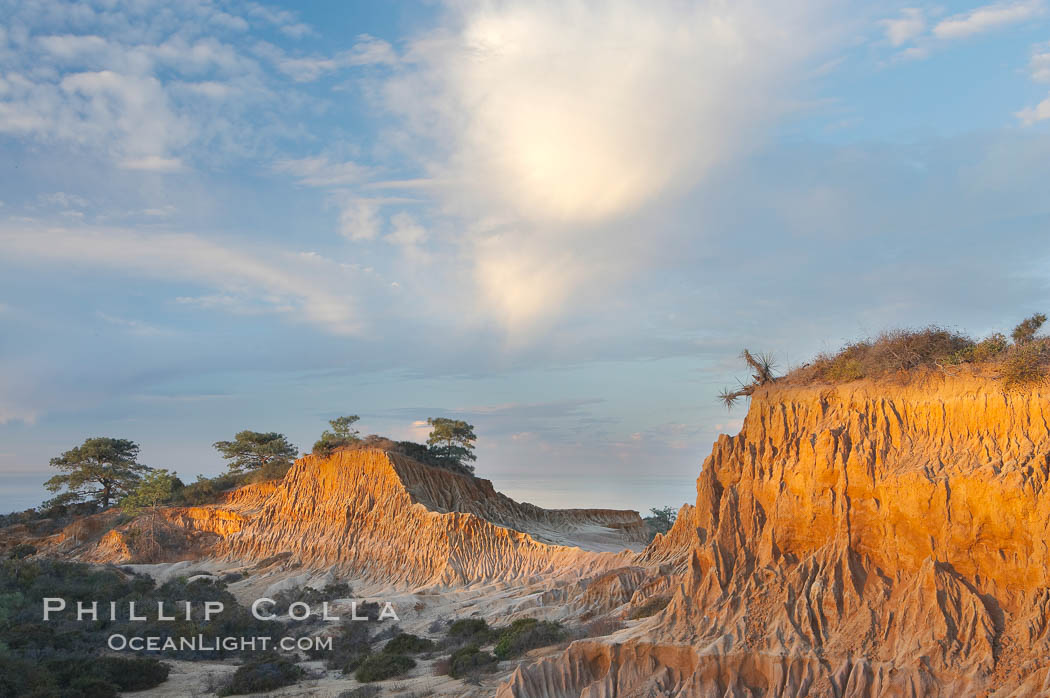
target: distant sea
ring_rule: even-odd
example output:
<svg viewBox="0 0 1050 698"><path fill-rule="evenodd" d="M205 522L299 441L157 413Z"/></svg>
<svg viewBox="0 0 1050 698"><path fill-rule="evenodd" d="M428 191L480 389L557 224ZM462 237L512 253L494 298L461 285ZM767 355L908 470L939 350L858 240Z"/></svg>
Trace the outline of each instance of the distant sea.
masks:
<svg viewBox="0 0 1050 698"><path fill-rule="evenodd" d="M635 478L569 475L552 478L548 476L534 478L517 476L511 477L481 475L492 481L495 489L518 501L524 501L546 508L586 508L631 509L638 511L644 516L653 507L670 506L677 510L684 503L694 504L696 499L696 478Z"/></svg>

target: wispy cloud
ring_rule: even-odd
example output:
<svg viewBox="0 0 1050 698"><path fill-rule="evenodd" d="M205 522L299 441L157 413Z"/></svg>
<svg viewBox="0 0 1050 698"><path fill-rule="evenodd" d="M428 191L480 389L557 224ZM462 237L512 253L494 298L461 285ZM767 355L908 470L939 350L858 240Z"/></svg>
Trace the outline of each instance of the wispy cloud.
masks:
<svg viewBox="0 0 1050 698"><path fill-rule="evenodd" d="M1050 83L1050 43L1045 43L1034 46L1032 51L1029 63L1030 74L1033 81L1044 83Z"/></svg>
<svg viewBox="0 0 1050 698"><path fill-rule="evenodd" d="M97 311L96 316L106 323L123 329L127 334L144 337L169 336L177 333L172 328L165 328L141 321L129 319L109 314L101 311Z"/></svg>
<svg viewBox="0 0 1050 698"><path fill-rule="evenodd" d="M313 82L328 74L352 67L383 65L391 66L397 63L398 57L390 44L380 39L366 35L360 35L354 45L349 49L330 56L319 55L293 56L276 46L266 42L259 42L255 47L254 52L269 61L281 72L297 82Z"/></svg>
<svg viewBox="0 0 1050 698"><path fill-rule="evenodd" d="M329 334L352 334L360 331L360 321L349 293L335 293L332 289L350 290L344 281L347 272L338 265L318 256L307 258L276 250L225 246L191 234L142 234L129 231L105 229L17 228L9 224L0 226L0 238L8 258L94 265L108 268L118 273L202 283L227 292L232 296L250 299L270 312L290 313L293 320L300 318Z"/></svg>
<svg viewBox="0 0 1050 698"><path fill-rule="evenodd" d="M141 172L172 173L192 167L194 158L236 152L259 145L258 129L248 128L248 123L279 119L287 104L296 99L285 90L279 100L275 83L285 81L243 46L249 23L206 0L198 3L158 3L148 12L131 11L112 12L88 3L75 5L47 0L41 3L18 3L5 18L6 29L0 41L0 133L32 138L44 143L69 145L109 160L121 168ZM287 14L276 10L272 20L287 34L302 33L295 22L277 19ZM260 7L252 12L266 14L271 11ZM265 102L269 109L251 111Z"/></svg>
<svg viewBox="0 0 1050 698"><path fill-rule="evenodd" d="M371 174L371 168L359 164L351 161L337 162L332 162L325 155L305 158L278 160L273 167L275 171L289 174L297 178L303 185L322 188L328 188L358 186L367 181Z"/></svg>
<svg viewBox="0 0 1050 698"><path fill-rule="evenodd" d="M887 38L893 46L899 46L921 35L926 30L926 21L923 10L919 8L906 8L901 11L899 18L882 20L881 23L885 29Z"/></svg>
<svg viewBox="0 0 1050 698"><path fill-rule="evenodd" d="M919 8L903 8L897 17L880 20L879 24L883 27L887 41L894 47L901 48L895 57L899 59L920 59L928 57L937 47L946 43L968 38L1034 19L1045 14L1045 0L1020 0L1015 2L1002 2L981 6L966 12L941 19L930 26L929 15L937 15L938 9L926 10Z"/></svg>
<svg viewBox="0 0 1050 698"><path fill-rule="evenodd" d="M1050 43L1044 43L1033 46L1029 63L1030 76L1033 81L1039 83L1050 83ZM1019 111L1015 115L1024 125L1029 126L1037 122L1050 119L1050 96L1034 106L1025 108Z"/></svg>
<svg viewBox="0 0 1050 698"><path fill-rule="evenodd" d="M248 15L253 18L260 19L278 28L284 34L297 40L316 33L312 27L305 23L300 21L296 13L286 10L270 7L256 3L247 3Z"/></svg>
<svg viewBox="0 0 1050 698"><path fill-rule="evenodd" d="M1043 14L1045 6L1042 0L1022 0L1021 2L999 3L982 6L965 13L946 18L934 26L933 33L936 37L943 39L958 39L965 38L1028 20Z"/></svg>

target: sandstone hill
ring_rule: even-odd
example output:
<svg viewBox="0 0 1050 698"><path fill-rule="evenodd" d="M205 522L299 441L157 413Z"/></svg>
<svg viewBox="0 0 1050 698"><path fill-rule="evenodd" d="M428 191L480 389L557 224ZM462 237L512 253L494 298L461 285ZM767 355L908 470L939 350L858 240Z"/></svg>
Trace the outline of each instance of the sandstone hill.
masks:
<svg viewBox="0 0 1050 698"><path fill-rule="evenodd" d="M720 437L700 471L695 507L684 507L673 529L638 556L636 565L669 564L676 570L665 583L671 598L663 612L603 640L581 640L559 655L520 666L499 691L503 698L651 696L1050 696L1050 676L1045 659L1050 651L1050 489L1050 390L1005 391L1001 383L971 371L955 376L926 375L903 382L862 380L838 385L773 385L757 389L739 435Z"/></svg>
<svg viewBox="0 0 1050 698"><path fill-rule="evenodd" d="M629 546L640 547L647 541L647 527L636 512L609 510L549 510L513 500L495 491L491 482L419 463L403 455L379 450L340 451L327 458L308 456L299 460L282 480L251 485L229 492L218 505L161 508L158 517L145 516L112 529L112 512L82 520L47 542L54 553L95 562L153 562L213 558L247 562L278 558L297 568L336 568L346 576L395 586L456 585L550 575L600 571L625 562Z"/></svg>

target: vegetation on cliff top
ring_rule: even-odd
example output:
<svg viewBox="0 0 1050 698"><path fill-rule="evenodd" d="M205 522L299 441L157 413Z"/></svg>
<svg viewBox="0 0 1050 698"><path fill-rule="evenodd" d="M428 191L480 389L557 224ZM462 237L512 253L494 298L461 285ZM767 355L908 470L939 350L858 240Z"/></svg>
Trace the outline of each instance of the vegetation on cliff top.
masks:
<svg viewBox="0 0 1050 698"><path fill-rule="evenodd" d="M85 440L83 444L67 451L50 461L51 466L63 472L50 478L44 485L51 492L67 491L56 499L56 503L69 504L92 499L104 510L113 501L127 495L149 468L137 462L139 447L134 441L96 436Z"/></svg>
<svg viewBox="0 0 1050 698"><path fill-rule="evenodd" d="M752 370L752 379L735 390L727 388L718 396L730 408L739 398L749 396L761 386L780 381L790 384L841 383L868 378L879 379L925 369L948 371L953 367L970 364L986 366L993 370L1008 389L1022 388L1044 381L1050 371L1050 337L1036 335L1048 317L1040 313L1028 317L1014 328L1009 339L1002 333L994 333L982 339L976 339L956 331L934 326L916 330L902 329L886 331L874 337L848 343L837 352L820 354L812 361L789 371L783 376L776 376L774 363L770 355L754 355L745 349L741 356Z"/></svg>
<svg viewBox="0 0 1050 698"><path fill-rule="evenodd" d="M175 473L137 463L139 445L132 440L103 437L92 438L52 459L49 464L62 472L48 480L45 486L57 495L35 509L0 517L0 526L49 520L58 521L92 514L119 503L125 516L134 517L149 512L155 519L157 507L163 505L199 505L216 502L224 492L249 484L279 479L287 473L299 451L282 433L241 430L231 440L217 441L213 445L227 462L227 472L214 477L199 476L195 482L185 485ZM376 449L400 453L420 462L461 474L473 476L474 446L477 439L473 425L461 420L430 418L426 422L433 427L426 444L391 440L374 434L362 437L354 425L360 420L356 414L333 418L312 449L318 456L327 457L338 451Z"/></svg>

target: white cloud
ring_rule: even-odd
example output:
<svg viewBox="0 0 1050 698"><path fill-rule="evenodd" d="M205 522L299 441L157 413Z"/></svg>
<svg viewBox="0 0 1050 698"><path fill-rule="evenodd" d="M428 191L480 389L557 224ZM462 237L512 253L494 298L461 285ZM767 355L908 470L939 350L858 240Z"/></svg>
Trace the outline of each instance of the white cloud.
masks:
<svg viewBox="0 0 1050 698"><path fill-rule="evenodd" d="M343 187L361 184L367 180L371 173L371 169L351 161L339 162L332 162L324 156L295 159L287 159L276 162L273 167L275 171L289 174L296 177L305 185L322 188Z"/></svg>
<svg viewBox="0 0 1050 698"><path fill-rule="evenodd" d="M179 280L211 286L227 295L244 299L272 312L290 313L331 334L352 334L361 329L350 289L338 281L346 275L338 273L339 266L322 258L305 260L296 255L257 246L247 249L221 245L190 234L145 234L111 229L17 228L8 226L0 227L0 241L8 258L101 266L132 275Z"/></svg>
<svg viewBox="0 0 1050 698"><path fill-rule="evenodd" d="M1028 107L1023 109L1016 113L1017 118L1025 125L1031 125L1039 121L1050 119L1050 98L1047 98L1033 107Z"/></svg>
<svg viewBox="0 0 1050 698"><path fill-rule="evenodd" d="M632 215L695 187L714 166L728 161L759 139L762 128L790 108L786 96L803 63L820 55L836 35L836 23L819 4L782 3L548 2L524 5L506 2L459 6L450 13L449 29L419 38L404 52L399 70L379 87L388 107L400 117L410 136L405 148L424 168L439 209L460 220L459 247L490 313L512 331L525 330L556 315L645 265L644 232L625 223Z"/></svg>
<svg viewBox="0 0 1050 698"><path fill-rule="evenodd" d="M296 39L300 39L315 33L309 25L299 22L301 23L290 24L280 27L280 31L286 35Z"/></svg>
<svg viewBox="0 0 1050 698"><path fill-rule="evenodd" d="M1033 49L1029 64L1030 73L1033 80L1037 82L1046 82L1050 83L1050 43L1038 45Z"/></svg>
<svg viewBox="0 0 1050 698"><path fill-rule="evenodd" d="M1034 45L1029 63L1030 76L1033 81L1042 83L1050 81L1050 43ZM1032 107L1027 107L1014 114L1024 125L1031 125L1037 122L1050 119L1050 97Z"/></svg>
<svg viewBox="0 0 1050 698"><path fill-rule="evenodd" d="M350 240L359 241L373 240L378 237L381 226L379 214L379 203L373 199L361 198L351 198L340 205L339 228L341 234Z"/></svg>
<svg viewBox="0 0 1050 698"><path fill-rule="evenodd" d="M403 211L390 217L391 229L385 239L391 243L406 248L415 248L427 240L427 230L410 214Z"/></svg>
<svg viewBox="0 0 1050 698"><path fill-rule="evenodd" d="M195 159L209 159L266 147L262 134L271 140L290 127L280 121L303 98L287 89L287 81L250 53L249 23L205 1L192 3L156 3L153 7L115 12L91 4L25 3L15 5L4 21L8 28L0 39L0 132L69 147L107 159L121 167L140 171L171 172L191 167ZM291 34L303 33L292 13L281 16Z"/></svg>
<svg viewBox="0 0 1050 698"><path fill-rule="evenodd" d="M910 41L923 33L926 27L926 23L922 8L903 8L899 18L883 20L881 23L885 29L887 38L893 46L899 46Z"/></svg>
<svg viewBox="0 0 1050 698"><path fill-rule="evenodd" d="M128 334L147 337L156 336L165 336L176 334L173 330L156 326L145 322L123 318L99 311L95 315L108 324L123 328Z"/></svg>
<svg viewBox="0 0 1050 698"><path fill-rule="evenodd" d="M968 37L1034 18L1042 14L1044 10L1044 3L1040 0L1022 0L1021 2L999 3L983 6L962 14L953 16L943 20L934 27L933 34L940 39L956 39Z"/></svg>
<svg viewBox="0 0 1050 698"><path fill-rule="evenodd" d="M351 67L373 65L393 65L397 63L397 55L389 43L368 35L360 35L351 49L329 56L290 56L277 46L264 42L259 42L255 48L255 52L272 63L282 73L298 82L314 82L326 74Z"/></svg>
<svg viewBox="0 0 1050 698"><path fill-rule="evenodd" d="M247 7L250 16L261 19L277 27L281 32L290 37L297 39L303 38L314 33L313 29L309 25L299 21L297 15L290 11L268 7L254 3L249 3Z"/></svg>

